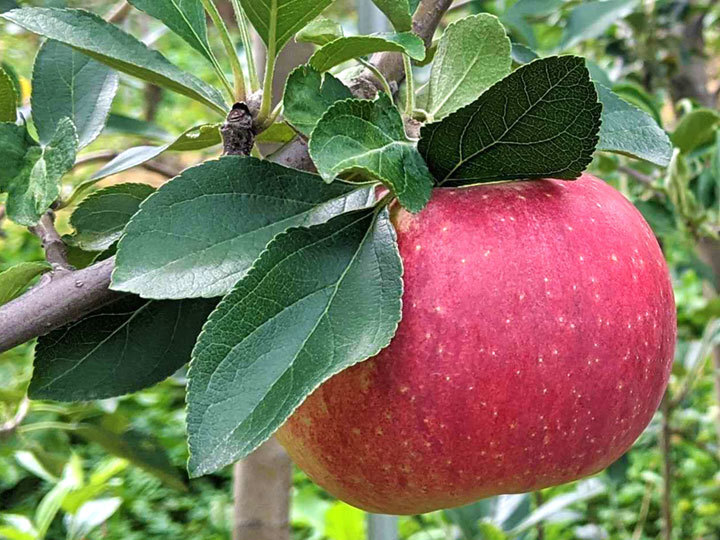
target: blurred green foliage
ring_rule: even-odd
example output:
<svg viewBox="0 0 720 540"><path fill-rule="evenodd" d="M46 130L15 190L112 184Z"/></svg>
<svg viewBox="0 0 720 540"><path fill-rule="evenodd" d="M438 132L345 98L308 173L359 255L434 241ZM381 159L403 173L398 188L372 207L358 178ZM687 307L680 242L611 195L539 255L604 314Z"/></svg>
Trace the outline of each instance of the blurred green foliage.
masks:
<svg viewBox="0 0 720 540"><path fill-rule="evenodd" d="M231 471L189 481L186 475L184 373L179 373L157 387L125 397L88 403L64 404L34 402L19 428L0 441L0 538L37 538L45 520L49 540L70 537L68 530L92 527L87 537L114 540L195 538L209 540L229 538L232 524ZM719 279L696 254L700 237L712 237L720 221L720 138L716 125L697 119L703 125L676 130L672 140L680 149L668 171L615 156L599 155L590 168L629 197L648 219L662 243L672 274L678 311L678 349L669 388L669 398L676 400L671 420L672 512L675 540L720 539L720 457L717 422L720 412L709 353L714 338L706 329L720 316L720 300L705 293ZM592 75L631 103L651 114L671 134L682 115L711 118L713 113L697 112L701 104L685 99L674 103L670 81L680 62L687 62L677 27L697 14L705 14L705 58L716 79L720 70L720 7L714 2L604 2L615 7L608 24L590 27L601 17L575 12L584 3L543 0L471 1L450 14L448 21L471 12L489 11L501 17L514 40L542 54L557 53L565 43L591 60ZM662 530L663 456L660 441L662 415L658 414L630 452L596 479L597 494L582 496L589 484L581 482L542 491L541 497L527 495L492 499L454 510L399 518L399 529L402 540L526 538L551 540L659 538ZM368 535L364 513L330 497L298 470L294 474L291 522L295 540L363 540ZM207 119L203 106L168 92L156 92L124 76L112 112L134 118L149 119L172 135ZM176 64L209 82L216 82L214 71L180 40L145 16L135 15L126 22L126 30L150 40ZM21 407L31 372L31 344L0 355L0 424L12 418ZM3 63L12 66L26 94L38 37L4 27L0 39ZM4 220L0 238L0 272L17 263L43 260L38 240L22 228ZM98 427L117 437L130 432L141 453L112 458L107 446L83 437L79 425ZM87 152L136 144L142 137L112 133L93 143ZM331 12L351 29L355 24L350 2L339 2ZM109 1L67 1L68 5L106 12ZM95 501L98 507L86 507L86 513L110 515L104 523L83 522L82 504ZM521 525L531 515L546 515L541 524ZM64 5L62 0L20 2L29 5ZM70 185L87 179L88 173L82 170L70 178ZM60 232L68 232L65 213L59 214ZM69 493L53 511L53 496ZM161 475L147 461L161 464ZM169 163L179 166L178 158L169 157ZM0 0L0 10L13 3ZM419 68L420 81L427 72Z"/></svg>

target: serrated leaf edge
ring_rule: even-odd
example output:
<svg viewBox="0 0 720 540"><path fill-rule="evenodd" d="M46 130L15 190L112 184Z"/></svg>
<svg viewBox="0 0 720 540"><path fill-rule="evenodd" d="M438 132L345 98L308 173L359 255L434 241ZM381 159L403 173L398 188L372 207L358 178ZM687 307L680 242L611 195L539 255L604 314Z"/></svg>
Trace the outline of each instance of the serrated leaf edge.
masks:
<svg viewBox="0 0 720 540"><path fill-rule="evenodd" d="M301 401L298 405L291 410L283 422L287 421L312 393L328 380L339 373L353 366L372 358L389 345L397 332L403 315L404 275L404 265L397 241L397 233L386 207L377 212L369 231L374 227L381 212L387 211L387 220L398 260L400 264L400 292L398 306L399 315L387 343L381 344L374 352L363 359L333 371L324 379L313 387ZM229 465L232 461L215 468L197 466L190 470L190 461L194 453L188 437L188 448L189 452L188 463L189 478L196 478L211 473ZM192 377L194 362L196 355L196 349L201 340L208 330L208 326L213 315L225 300L224 297L204 324L191 354L188 371L188 381ZM307 230L312 227L293 227L275 236L261 253L247 272L246 276L255 269L260 260L269 251L271 244L280 237L288 234L295 230ZM244 458L273 436L282 425L257 442L255 446L234 457L233 461ZM189 392L185 392L186 404L185 410L187 419L189 406Z"/></svg>

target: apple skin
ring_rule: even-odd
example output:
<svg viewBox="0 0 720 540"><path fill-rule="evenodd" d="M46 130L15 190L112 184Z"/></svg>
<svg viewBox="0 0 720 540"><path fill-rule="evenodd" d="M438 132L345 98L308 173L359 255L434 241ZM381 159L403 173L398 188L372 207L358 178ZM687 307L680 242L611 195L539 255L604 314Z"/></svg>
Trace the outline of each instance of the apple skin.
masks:
<svg viewBox="0 0 720 540"><path fill-rule="evenodd" d="M624 453L646 427L659 404L669 378L676 336L674 297L667 267L653 232L633 205L612 187L587 174L574 181L538 180L435 190L429 205L416 216L399 209L393 216L404 268L403 318L390 345L379 354L338 374L320 386L295 412L277 435L297 465L331 494L359 508L378 513L415 514L460 505L497 494L525 492L564 483L601 471Z"/></svg>

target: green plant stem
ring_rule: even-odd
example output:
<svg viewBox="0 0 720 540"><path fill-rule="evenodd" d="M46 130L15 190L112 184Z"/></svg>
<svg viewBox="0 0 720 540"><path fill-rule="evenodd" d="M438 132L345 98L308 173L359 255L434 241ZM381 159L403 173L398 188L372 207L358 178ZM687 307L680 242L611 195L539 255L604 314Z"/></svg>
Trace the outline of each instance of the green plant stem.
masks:
<svg viewBox="0 0 720 540"><path fill-rule="evenodd" d="M205 9L220 33L221 40L229 58L234 77L235 89L233 96L233 100L245 102L246 98L246 94L244 74L237 52L226 25L212 0L202 0Z"/></svg>
<svg viewBox="0 0 720 540"><path fill-rule="evenodd" d="M62 422L50 421L43 422L38 422L18 427L18 432L23 433L27 433L35 431L46 430L51 429L64 430L71 431L77 429L77 425Z"/></svg>
<svg viewBox="0 0 720 540"><path fill-rule="evenodd" d="M237 24L239 29L244 50L247 64L250 89L253 93L260 89L260 84L257 72L253 50L253 46L250 35L247 18L241 5L239 0L232 0Z"/></svg>
<svg viewBox="0 0 720 540"><path fill-rule="evenodd" d="M673 476L671 456L671 429L670 424L672 411L669 394L667 391L660 406L661 416L661 435L660 440L663 470L663 485L662 500L661 504L663 525L662 530L662 538L665 540L672 540L673 533L672 510L672 486Z"/></svg>
<svg viewBox="0 0 720 540"><path fill-rule="evenodd" d="M284 105L282 101L279 101L270 113L268 117L260 127L258 131L259 133L269 128L276 120L283 110Z"/></svg>
<svg viewBox="0 0 720 540"><path fill-rule="evenodd" d="M270 114L273 97L273 92L272 90L276 58L275 41L275 25L273 24L269 27L271 28L267 52L265 70L263 81L262 96L262 100L260 110L257 119L258 124L264 125Z"/></svg>
<svg viewBox="0 0 720 540"><path fill-rule="evenodd" d="M374 76L378 79L382 86L384 91L389 95L387 96L392 96L392 92L389 84L387 80L381 72L374 65L367 61L361 58L357 58L356 60L370 71L372 72Z"/></svg>
<svg viewBox="0 0 720 540"><path fill-rule="evenodd" d="M409 56L405 54L402 54L405 73L406 91L406 101L405 112L406 116L412 118L415 108L415 87L411 60Z"/></svg>

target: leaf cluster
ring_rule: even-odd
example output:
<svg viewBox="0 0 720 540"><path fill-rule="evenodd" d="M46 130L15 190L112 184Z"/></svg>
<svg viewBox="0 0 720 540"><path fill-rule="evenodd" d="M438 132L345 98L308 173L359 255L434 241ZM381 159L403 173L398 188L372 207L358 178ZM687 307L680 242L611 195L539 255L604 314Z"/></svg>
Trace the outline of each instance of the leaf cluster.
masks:
<svg viewBox="0 0 720 540"><path fill-rule="evenodd" d="M471 15L448 25L436 45L427 85L415 92L413 62L424 62L429 53L425 42L411 30L415 1L375 1L393 24L394 33L347 37L337 23L318 17L332 0L241 0L234 2L241 35L250 21L267 47L266 78L254 128L259 140L306 141L316 174L285 167L258 156L226 156L191 167L156 190L132 183L102 188L83 199L99 180L147 162L166 151L192 151L217 146L223 141L217 118L156 144L127 149L79 185L68 201L60 198L61 177L73 167L77 153L106 129L131 125L158 138L157 130L109 113L120 72L164 87L224 115L228 108L220 90L181 69L131 35L86 10L24 7L1 14L6 20L48 38L38 54L33 75L32 122L38 138L34 139L24 118L17 119L17 95L8 74L0 71L0 152L6 164L0 172L0 190L8 192L8 216L20 224L32 225L53 205L62 207L81 199L69 221L75 233L66 237L67 245L101 259L117 253L111 288L130 294L38 340L30 397L71 401L103 398L135 391L157 383L191 360L187 398L191 475L207 474L243 457L272 435L313 390L338 371L375 355L390 342L401 320L402 266L391 216L396 209L416 213L432 202L433 190L481 183L551 177L572 181L584 171L597 151L617 153L665 166L670 161L671 143L654 119L594 80L583 58L569 55L540 57L528 47L514 47L500 19L488 14ZM218 72L221 82L227 83L208 39L204 8L213 19L215 7L210 0L177 2L132 0L130 4L163 22ZM319 48L286 79L281 118L269 109L275 56L294 35ZM393 85L366 58L375 53L399 53L404 59L406 89L404 105L393 94ZM373 100L355 97L341 67L356 61L370 69L383 89ZM32 267L0 275L0 292L10 299L43 269ZM252 74L245 80L234 49L227 51L237 86L224 85L233 98L255 84ZM522 29L522 1L503 20ZM578 38L570 31L580 23L572 19L565 45Z"/></svg>

